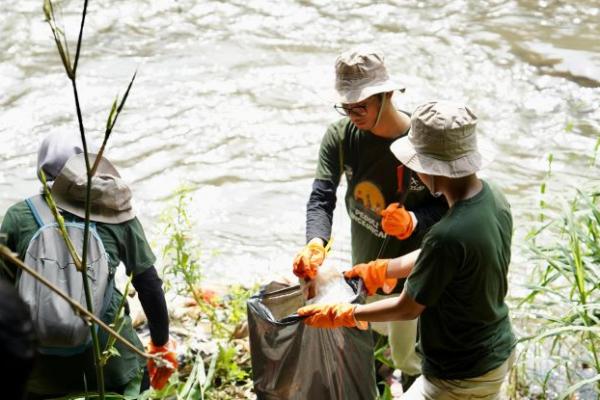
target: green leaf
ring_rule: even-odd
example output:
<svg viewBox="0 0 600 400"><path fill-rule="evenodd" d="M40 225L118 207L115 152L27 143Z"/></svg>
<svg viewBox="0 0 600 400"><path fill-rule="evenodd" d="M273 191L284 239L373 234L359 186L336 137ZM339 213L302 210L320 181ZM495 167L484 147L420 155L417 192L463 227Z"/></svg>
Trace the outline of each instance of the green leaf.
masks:
<svg viewBox="0 0 600 400"><path fill-rule="evenodd" d="M116 112L117 108L117 106L118 96L116 96L114 101L113 101L109 115L107 119L106 128L107 133L112 127Z"/></svg>
<svg viewBox="0 0 600 400"><path fill-rule="evenodd" d="M572 121L568 121L565 127L565 132L572 132L574 128L574 123Z"/></svg>
<svg viewBox="0 0 600 400"><path fill-rule="evenodd" d="M43 5L43 11L46 18L46 22L48 22L52 20L53 18L52 5L51 0L44 0Z"/></svg>
<svg viewBox="0 0 600 400"><path fill-rule="evenodd" d="M218 358L218 354L213 354L213 355L210 362L208 372L207 371L205 382L203 386L203 391L206 391L212 384L213 379L216 371L216 367Z"/></svg>
<svg viewBox="0 0 600 400"><path fill-rule="evenodd" d="M120 352L118 350L114 345L107 350L107 352L111 357L114 356L120 356Z"/></svg>

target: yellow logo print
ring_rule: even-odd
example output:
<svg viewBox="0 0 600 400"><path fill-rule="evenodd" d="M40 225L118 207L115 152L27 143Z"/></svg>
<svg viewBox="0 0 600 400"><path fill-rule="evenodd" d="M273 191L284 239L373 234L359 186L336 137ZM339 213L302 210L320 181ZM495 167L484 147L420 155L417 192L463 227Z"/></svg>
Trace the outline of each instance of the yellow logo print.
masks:
<svg viewBox="0 0 600 400"><path fill-rule="evenodd" d="M354 191L354 199L361 204L366 208L371 210L377 214L385 208L385 200L380 190L376 185L371 182L367 181L363 181L356 185Z"/></svg>

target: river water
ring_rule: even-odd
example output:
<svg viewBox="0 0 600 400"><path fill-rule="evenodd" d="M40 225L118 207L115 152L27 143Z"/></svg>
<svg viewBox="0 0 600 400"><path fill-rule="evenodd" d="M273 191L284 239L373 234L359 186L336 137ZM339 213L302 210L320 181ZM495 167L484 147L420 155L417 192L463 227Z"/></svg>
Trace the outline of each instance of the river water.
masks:
<svg viewBox="0 0 600 400"><path fill-rule="evenodd" d="M333 80L333 62L338 53L354 45L372 44L384 50L391 75L406 85L407 93L393 96L397 107L410 111L419 103L433 99L452 99L468 103L479 117L479 133L496 148L496 160L483 174L503 187L513 207L516 227L512 279L519 283L529 269L520 243L539 215L540 185L546 175L548 154L553 153L553 176L548 192L568 196L577 188L598 176L599 166L590 161L600 130L600 0L555 1L499 0L471 1L367 1L283 0L279 1L107 0L90 1L78 78L86 128L92 138L100 139L113 97L123 93L132 74L137 70L137 78L106 152L133 188L138 213L157 252L164 241L159 215L174 202L173 191L185 184L194 192L189 214L194 222L194 234L207 256L205 271L207 278L226 283L264 282L282 274L291 277L291 260L304 241L305 206L311 186L320 140L328 124L338 118L329 101ZM37 146L43 136L54 131L77 130L72 93L42 12L42 0L4 1L0 21L0 185L0 216L13 203L37 191L35 164ZM349 262L349 221L340 202L335 217L333 258L345 267ZM70 39L76 39L81 1L64 1L58 15Z"/></svg>

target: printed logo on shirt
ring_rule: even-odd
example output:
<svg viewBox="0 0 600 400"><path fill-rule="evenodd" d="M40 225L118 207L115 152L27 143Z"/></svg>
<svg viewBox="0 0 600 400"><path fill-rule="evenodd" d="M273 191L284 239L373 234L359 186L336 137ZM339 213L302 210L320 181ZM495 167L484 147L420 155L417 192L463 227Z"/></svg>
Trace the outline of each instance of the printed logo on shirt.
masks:
<svg viewBox="0 0 600 400"><path fill-rule="evenodd" d="M384 238L385 234L381 229L381 220L380 213L386 206L384 197L378 186L369 181L363 181L355 186L351 201L351 205L349 214L352 220L358 223L377 237Z"/></svg>
<svg viewBox="0 0 600 400"><path fill-rule="evenodd" d="M412 191L418 192L419 191L425 190L426 188L422 182L418 179L413 176L411 176L409 187L409 190Z"/></svg>
<svg viewBox="0 0 600 400"><path fill-rule="evenodd" d="M355 186L354 191L354 199L365 208L370 210L374 212L378 215L386 206L384 197L381 191L378 186L373 183L369 181L363 181Z"/></svg>
<svg viewBox="0 0 600 400"><path fill-rule="evenodd" d="M375 218L372 216L372 212L367 212L363 211L360 207L356 207L351 210L349 214L351 219L369 231L375 236L382 239L386 237L386 233L382 231L381 227L380 218Z"/></svg>

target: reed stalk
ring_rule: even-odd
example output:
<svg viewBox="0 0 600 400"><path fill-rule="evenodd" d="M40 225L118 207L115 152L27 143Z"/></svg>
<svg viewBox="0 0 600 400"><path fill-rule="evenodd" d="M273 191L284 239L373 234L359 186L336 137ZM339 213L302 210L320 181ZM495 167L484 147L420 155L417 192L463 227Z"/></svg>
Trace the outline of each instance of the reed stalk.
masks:
<svg viewBox="0 0 600 400"><path fill-rule="evenodd" d="M564 203L560 215L546 223L543 227L532 233L530 240L530 250L536 263L537 283L529 285L530 293L521 300L520 306L529 315L531 323L537 326L537 333L525 336L521 340L525 345L525 353L537 349L543 349L546 353L543 359L551 366L548 375L564 371L567 387L558 398L567 398L585 386L589 390L595 390L596 395L600 395L600 284L600 214L600 194L577 192L573 200ZM587 369L591 377L579 376L577 369ZM547 376L543 383L544 388L555 383Z"/></svg>
<svg viewBox="0 0 600 400"><path fill-rule="evenodd" d="M93 166L90 165L89 154L77 85L77 73L83 38L83 33L87 12L88 0L84 0L75 56L72 64L67 40L63 32L58 27L54 13L54 8L52 0L44 0L43 10L47 21L52 31L55 43L66 73L72 85L78 124L85 159L87 182L85 202L84 236L82 252L79 268L81 272L88 311L93 315L93 307L92 296L87 275L87 252L89 240L90 223L91 193L92 179L105 148L110 134L123 107L135 78L135 74L130 82L125 94L118 107L116 106L117 100L113 103L108 119L104 139L98 155ZM92 324L90 328L92 340L98 392L101 400L105 399L105 389L103 367L103 361L97 331ZM71 250L73 246L69 242L68 235L62 235L77 265L77 259ZM55 211L55 217L59 214Z"/></svg>

